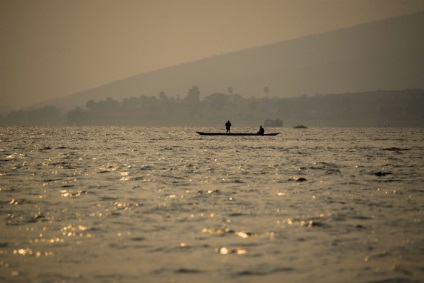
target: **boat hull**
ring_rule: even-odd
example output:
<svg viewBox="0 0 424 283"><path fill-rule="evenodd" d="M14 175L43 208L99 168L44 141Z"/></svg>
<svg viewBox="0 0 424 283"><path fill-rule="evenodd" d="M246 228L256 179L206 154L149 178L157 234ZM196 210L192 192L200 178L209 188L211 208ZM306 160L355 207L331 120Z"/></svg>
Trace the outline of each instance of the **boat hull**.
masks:
<svg viewBox="0 0 424 283"><path fill-rule="evenodd" d="M203 132L196 132L200 135L217 136L275 136L279 134L280 133L267 133L262 135L255 133L229 133L231 134L223 133L217 133L209 132L211 133Z"/></svg>

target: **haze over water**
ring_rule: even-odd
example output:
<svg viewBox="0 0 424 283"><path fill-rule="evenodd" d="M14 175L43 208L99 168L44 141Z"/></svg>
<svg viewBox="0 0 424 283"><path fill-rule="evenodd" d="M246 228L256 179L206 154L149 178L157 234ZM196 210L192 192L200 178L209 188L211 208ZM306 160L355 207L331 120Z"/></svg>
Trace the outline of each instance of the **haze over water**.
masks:
<svg viewBox="0 0 424 283"><path fill-rule="evenodd" d="M0 282L259 282L423 282L424 235L424 195L423 182L424 130L408 128L313 128L304 130L283 128L267 129L281 134L274 137L205 137L197 135L194 131L223 131L215 128L69 127L58 128L28 127L0 128ZM253 132L258 129L234 129Z"/></svg>

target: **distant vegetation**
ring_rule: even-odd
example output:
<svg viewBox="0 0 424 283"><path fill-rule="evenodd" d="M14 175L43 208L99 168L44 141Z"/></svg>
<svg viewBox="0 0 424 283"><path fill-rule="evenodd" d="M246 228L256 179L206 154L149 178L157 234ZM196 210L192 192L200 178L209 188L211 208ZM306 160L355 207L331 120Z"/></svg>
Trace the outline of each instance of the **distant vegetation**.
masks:
<svg viewBox="0 0 424 283"><path fill-rule="evenodd" d="M190 89L184 98L170 98L162 91L156 96L149 96L131 97L119 101L109 98L98 101L89 100L84 108L77 107L67 112L61 112L57 108L50 106L37 109L13 111L6 116L0 118L1 125L87 125L162 126L222 126L226 120L230 119L235 126L257 126L267 120L281 120L285 126L294 126L300 124L313 126L424 126L424 90L381 91L358 93L316 95L287 98L245 98L238 94L233 94L233 89L229 88L227 93L214 93L207 95L204 99L200 99L200 89L195 86Z"/></svg>

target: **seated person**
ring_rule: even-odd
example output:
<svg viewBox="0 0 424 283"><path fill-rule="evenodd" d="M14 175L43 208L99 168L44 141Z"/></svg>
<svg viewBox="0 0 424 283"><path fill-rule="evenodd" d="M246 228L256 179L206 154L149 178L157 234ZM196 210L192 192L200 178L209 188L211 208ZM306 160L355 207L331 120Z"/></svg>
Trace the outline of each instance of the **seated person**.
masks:
<svg viewBox="0 0 424 283"><path fill-rule="evenodd" d="M261 124L260 127L260 128L258 132L259 135L263 135L265 131L263 127L262 126Z"/></svg>

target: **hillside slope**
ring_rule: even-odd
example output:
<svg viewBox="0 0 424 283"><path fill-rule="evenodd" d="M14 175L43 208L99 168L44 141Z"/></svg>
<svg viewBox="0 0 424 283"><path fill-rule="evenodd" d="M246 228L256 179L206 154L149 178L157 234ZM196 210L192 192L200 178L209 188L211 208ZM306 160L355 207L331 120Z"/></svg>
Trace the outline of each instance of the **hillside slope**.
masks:
<svg viewBox="0 0 424 283"><path fill-rule="evenodd" d="M156 95L162 90L169 96L184 96L190 87L199 85L202 98L213 92L226 92L228 87L232 87L234 92L246 97L264 97L264 87L269 87L271 97L288 97L306 94L356 92L382 89L391 90L414 88L424 88L423 76L424 72L424 12L403 16L343 29L253 48L200 60L138 75L43 103L60 107L72 108L77 105L82 106L90 99L98 100L108 97L118 100L128 97L137 97L143 95Z"/></svg>

